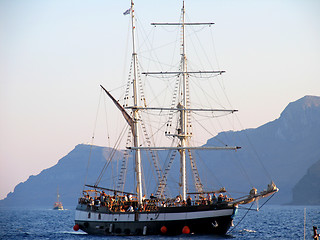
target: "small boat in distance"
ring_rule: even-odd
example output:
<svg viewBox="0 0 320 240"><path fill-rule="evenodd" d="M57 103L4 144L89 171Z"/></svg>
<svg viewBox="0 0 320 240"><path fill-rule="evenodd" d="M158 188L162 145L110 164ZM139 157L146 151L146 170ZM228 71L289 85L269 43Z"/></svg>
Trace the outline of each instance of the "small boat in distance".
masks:
<svg viewBox="0 0 320 240"><path fill-rule="evenodd" d="M58 187L57 190L57 201L54 203L53 210L63 210L64 209L62 204L59 199L60 195L59 196Z"/></svg>

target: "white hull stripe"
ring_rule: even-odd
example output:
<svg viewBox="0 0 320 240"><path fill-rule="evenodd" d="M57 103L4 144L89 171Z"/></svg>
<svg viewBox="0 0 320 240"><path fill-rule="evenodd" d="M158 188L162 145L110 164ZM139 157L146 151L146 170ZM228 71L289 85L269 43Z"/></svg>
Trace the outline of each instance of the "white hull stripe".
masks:
<svg viewBox="0 0 320 240"><path fill-rule="evenodd" d="M190 212L168 213L139 213L138 221L165 221L184 220L197 219L214 217L231 216L233 213L233 209L224 209L220 210L216 210L202 211ZM84 211L76 210L75 219L77 221L86 221L109 222L115 222L113 221L122 222L135 222L135 213L105 213L89 212ZM99 216L100 213L100 218Z"/></svg>

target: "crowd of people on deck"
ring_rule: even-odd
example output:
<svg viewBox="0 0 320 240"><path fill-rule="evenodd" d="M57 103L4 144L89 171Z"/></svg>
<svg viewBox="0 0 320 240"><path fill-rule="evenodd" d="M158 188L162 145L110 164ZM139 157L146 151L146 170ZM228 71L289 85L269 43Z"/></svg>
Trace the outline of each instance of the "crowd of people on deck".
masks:
<svg viewBox="0 0 320 240"><path fill-rule="evenodd" d="M107 195L104 191L90 190L84 191L84 197L79 198L79 203L82 204L87 205L87 207L92 209L96 209L100 207L105 207L109 210L115 212L123 212L146 211L156 211L159 207L188 206L204 205L219 204L233 200L224 195L221 192L217 197L215 193L208 193L206 197L202 195L195 195L195 201L189 195L186 200L187 201L183 200L181 195L179 195L174 198L160 199L151 194L148 200L144 194L142 200L143 204L141 205L138 204L137 197L131 194L127 194L119 195L115 190L113 196Z"/></svg>

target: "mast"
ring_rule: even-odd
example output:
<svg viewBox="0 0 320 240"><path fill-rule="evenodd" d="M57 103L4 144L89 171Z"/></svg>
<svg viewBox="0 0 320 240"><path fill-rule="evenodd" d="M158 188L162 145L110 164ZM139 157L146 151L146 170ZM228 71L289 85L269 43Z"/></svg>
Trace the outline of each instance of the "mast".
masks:
<svg viewBox="0 0 320 240"><path fill-rule="evenodd" d="M181 133L179 136L180 141L182 149L180 151L180 162L181 170L180 168L181 174L182 200L186 201L186 150L185 150L187 134L187 112L183 109L181 110L180 111L180 115ZM186 94L187 84L187 64L185 50L185 15L184 0L183 0L182 15L182 22L181 26L182 36L182 43L181 64L183 74L182 75L182 106L180 107L186 108L187 104L187 98Z"/></svg>
<svg viewBox="0 0 320 240"><path fill-rule="evenodd" d="M139 116L137 106L138 108L138 103L137 74L137 55L135 47L135 26L134 5L133 0L131 0L131 16L132 38L132 48L133 70L133 96L134 100L133 117L133 127L132 131L134 139L134 147L138 147L140 146L139 137ZM141 160L141 156L140 149L136 149L135 152L135 161L136 181L137 185L136 188L138 200L138 204L142 204L142 187Z"/></svg>
<svg viewBox="0 0 320 240"><path fill-rule="evenodd" d="M190 148L187 145L187 138L192 136L188 134L188 120L187 116L188 112L193 110L208 111L216 111L213 109L188 109L188 82L187 59L186 54L185 31L185 27L191 25L210 25L215 24L210 22L204 23L193 23L185 22L185 1L183 0L182 12L182 16L181 22L177 23L150 23L155 26L159 25L176 26L180 26L182 35L181 48L181 53L180 68L181 68L179 72L148 72L142 73L147 75L150 74L179 74L181 82L180 100L175 110L178 110L179 114L179 125L177 129L177 134L165 134L168 136L172 136L178 138L180 142L179 146L174 149L179 149L180 157L180 186L182 189L182 200L186 200L187 189L186 170L186 150ZM225 71L199 71L191 73L216 73L221 74ZM228 111L233 112L237 110L221 110L224 111ZM237 149L237 147L233 147L232 149ZM139 149L143 149L140 146ZM150 108L144 108L147 109L152 109Z"/></svg>
<svg viewBox="0 0 320 240"><path fill-rule="evenodd" d="M59 202L59 191L57 186L57 202Z"/></svg>

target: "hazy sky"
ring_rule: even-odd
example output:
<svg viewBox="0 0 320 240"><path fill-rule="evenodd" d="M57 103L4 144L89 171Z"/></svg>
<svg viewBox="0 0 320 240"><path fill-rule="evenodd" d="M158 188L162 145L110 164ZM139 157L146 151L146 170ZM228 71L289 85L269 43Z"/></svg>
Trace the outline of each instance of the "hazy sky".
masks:
<svg viewBox="0 0 320 240"><path fill-rule="evenodd" d="M130 54L126 54L129 17L121 15L130 5L130 1L89 0L0 0L0 200L20 182L26 181L29 176L38 174L42 170L50 167L74 148L76 144L90 142L100 90L98 84L103 84L111 89L117 86L117 82L127 79L123 64L130 59ZM320 0L314 0L187 0L186 5L189 18L194 21L215 22L215 45L221 68L227 71L225 75L225 87L232 105L240 111L239 116L244 128L257 127L269 121L276 119L287 104L306 95L320 95ZM177 20L180 13L181 1L175 0L136 0L136 11L141 20L148 22Z"/></svg>

